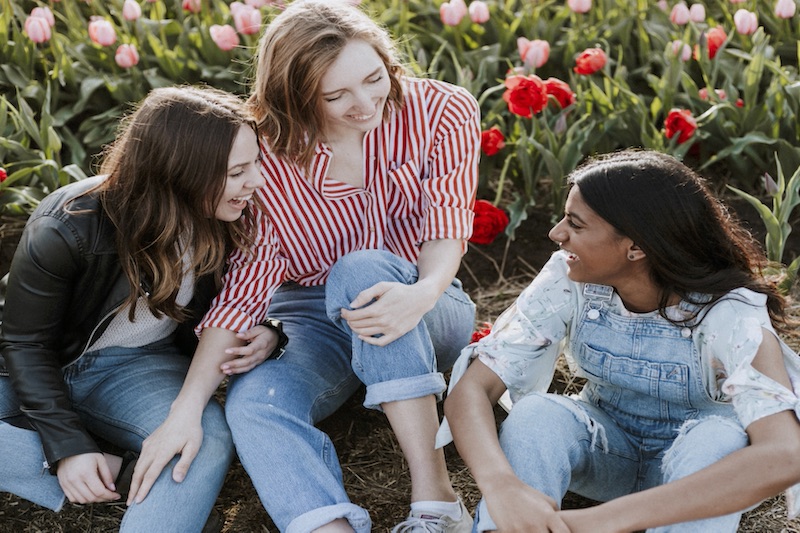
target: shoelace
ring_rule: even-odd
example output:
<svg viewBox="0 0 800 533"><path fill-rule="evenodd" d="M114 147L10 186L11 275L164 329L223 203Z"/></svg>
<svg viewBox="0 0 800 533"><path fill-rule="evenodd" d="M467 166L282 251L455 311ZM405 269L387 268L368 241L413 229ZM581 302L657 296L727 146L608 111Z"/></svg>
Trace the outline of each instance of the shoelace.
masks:
<svg viewBox="0 0 800 533"><path fill-rule="evenodd" d="M422 531L430 533L445 533L446 522L444 518L428 518L410 517L396 526L392 531L392 533L412 533L416 531Z"/></svg>

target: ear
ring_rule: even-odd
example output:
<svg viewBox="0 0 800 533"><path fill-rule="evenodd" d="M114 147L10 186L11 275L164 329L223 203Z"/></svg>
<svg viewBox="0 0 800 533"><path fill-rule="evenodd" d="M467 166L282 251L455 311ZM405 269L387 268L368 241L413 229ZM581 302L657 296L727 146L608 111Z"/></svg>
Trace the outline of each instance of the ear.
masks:
<svg viewBox="0 0 800 533"><path fill-rule="evenodd" d="M637 261L646 258L646 254L643 251L639 246L632 242L631 243L627 250L627 257L629 261Z"/></svg>

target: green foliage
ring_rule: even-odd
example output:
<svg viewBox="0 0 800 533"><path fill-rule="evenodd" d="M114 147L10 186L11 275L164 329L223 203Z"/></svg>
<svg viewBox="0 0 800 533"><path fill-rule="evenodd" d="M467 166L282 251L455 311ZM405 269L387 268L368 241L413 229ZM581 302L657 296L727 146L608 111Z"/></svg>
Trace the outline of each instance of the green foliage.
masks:
<svg viewBox="0 0 800 533"><path fill-rule="evenodd" d="M729 189L744 199L757 210L766 228L765 247L768 260L776 265L782 278L780 286L784 292L788 291L796 279L800 265L800 257L795 258L787 267L782 267L785 247L792 228L790 222L790 218L794 209L800 202L800 168L798 168L787 182L780 161L777 159L777 173L778 179L776 183L769 174L764 174L764 182L767 192L773 201L771 209L754 196L735 187L728 185Z"/></svg>

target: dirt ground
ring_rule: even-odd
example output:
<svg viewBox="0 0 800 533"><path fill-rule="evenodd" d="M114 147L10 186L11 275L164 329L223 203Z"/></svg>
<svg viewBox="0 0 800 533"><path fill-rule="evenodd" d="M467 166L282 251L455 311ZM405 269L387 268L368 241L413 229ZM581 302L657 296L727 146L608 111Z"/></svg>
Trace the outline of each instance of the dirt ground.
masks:
<svg viewBox="0 0 800 533"><path fill-rule="evenodd" d="M320 426L331 435L338 452L348 491L353 501L369 510L373 519L375 531L387 531L407 514L410 485L407 469L395 439L383 415L362 408L363 390ZM550 215L533 213L517 232L516 240L509 242L503 238L488 246L472 247L464 260L459 276L478 307L477 323L494 320L532 278L556 247L545 237L551 222ZM69 505L59 514L55 514L8 494L0 494L0 533L25 532L103 533L117 530L125 507L119 504ZM227 533L264 533L277 531L261 505L249 480L239 463L234 462L215 507L225 519L223 531ZM783 496L768 501L745 515L739 531L747 533L800 533L800 521L787 521ZM445 448L450 473L457 490L471 511L480 499L474 482L453 446ZM559 391L577 386L563 368L555 383ZM9 238L0 234L0 271L8 262ZM591 505L590 501L568 494L563 506L576 507ZM800 245L793 241L788 253L800 250ZM504 417L504 411L496 409L498 424ZM759 231L760 223L757 219L751 223L755 231ZM799 344L792 338L795 349Z"/></svg>

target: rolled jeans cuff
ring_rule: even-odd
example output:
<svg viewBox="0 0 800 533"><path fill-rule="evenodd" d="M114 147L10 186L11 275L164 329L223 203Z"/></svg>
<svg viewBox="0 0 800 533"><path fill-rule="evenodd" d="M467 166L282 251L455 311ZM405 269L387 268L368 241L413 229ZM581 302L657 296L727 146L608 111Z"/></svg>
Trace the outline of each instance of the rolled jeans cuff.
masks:
<svg viewBox="0 0 800 533"><path fill-rule="evenodd" d="M408 377L367 385L366 395L363 405L367 408L382 411L380 404L411 399L427 396L432 394L436 395L438 401L442 399L442 394L446 388L446 384L443 374L439 372Z"/></svg>
<svg viewBox="0 0 800 533"><path fill-rule="evenodd" d="M368 513L362 508L352 503L338 503L338 504L321 507L305 513L292 520L286 528L285 533L306 533L317 529L335 520L342 518L347 520L356 533L369 533L371 530L371 520Z"/></svg>

